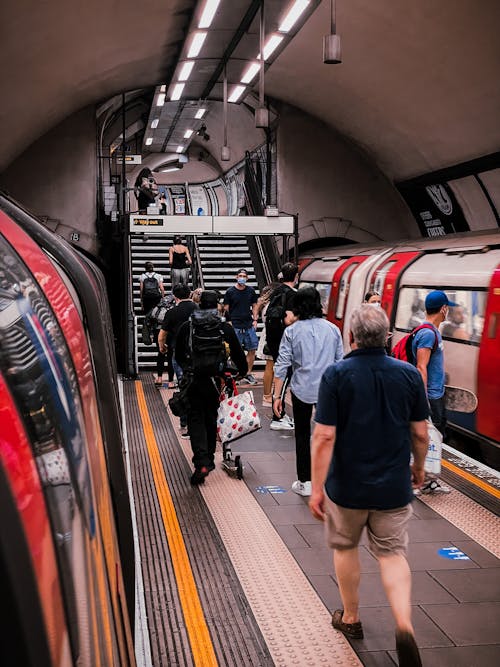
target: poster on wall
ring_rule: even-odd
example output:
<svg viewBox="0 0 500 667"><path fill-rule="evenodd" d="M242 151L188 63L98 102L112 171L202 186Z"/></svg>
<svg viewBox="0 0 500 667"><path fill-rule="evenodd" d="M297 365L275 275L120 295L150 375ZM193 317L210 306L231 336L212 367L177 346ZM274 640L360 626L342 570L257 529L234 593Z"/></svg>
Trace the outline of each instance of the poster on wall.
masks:
<svg viewBox="0 0 500 667"><path fill-rule="evenodd" d="M447 234L466 231L470 229L462 210L452 190L446 183L422 184L403 183L398 185L398 189L408 205L416 219L423 236L432 237L443 236Z"/></svg>
<svg viewBox="0 0 500 667"><path fill-rule="evenodd" d="M169 189L173 204L173 215L186 215L186 194L184 186L180 185L173 185L169 187Z"/></svg>
<svg viewBox="0 0 500 667"><path fill-rule="evenodd" d="M197 185L195 186L189 186L188 192L189 192L190 201L192 214L200 216L210 215L211 211L206 192L204 186Z"/></svg>

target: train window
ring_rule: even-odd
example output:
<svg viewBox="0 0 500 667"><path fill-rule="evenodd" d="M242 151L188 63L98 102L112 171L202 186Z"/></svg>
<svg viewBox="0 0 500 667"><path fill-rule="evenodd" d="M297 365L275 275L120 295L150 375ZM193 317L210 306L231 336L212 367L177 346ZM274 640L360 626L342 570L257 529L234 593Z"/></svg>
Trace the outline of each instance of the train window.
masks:
<svg viewBox="0 0 500 667"><path fill-rule="evenodd" d="M330 296L331 288L331 283L316 283L315 287L318 291L320 295L323 313L326 315L328 310L328 305Z"/></svg>
<svg viewBox="0 0 500 667"><path fill-rule="evenodd" d="M487 294L484 290L462 289L454 289L446 288L446 293L451 300L459 305L449 308L447 320L441 324L440 330L444 339L456 342L466 342L472 344L479 344L482 335ZM405 287L400 291L396 319L396 329L400 331L410 331L425 320L425 298L432 288Z"/></svg>
<svg viewBox="0 0 500 667"><path fill-rule="evenodd" d="M68 625L74 657L78 656L83 645L88 621L89 610L85 608L89 551L88 542L95 534L95 518L81 402L77 378L63 333L48 301L22 260L7 242L0 235L0 253L4 260L0 278L0 364L5 371L5 377L29 437L41 482L51 524L55 550L60 571Z"/></svg>
<svg viewBox="0 0 500 667"><path fill-rule="evenodd" d="M382 295L384 290L386 275L397 262L395 260L385 263L380 269L376 271L375 278L372 286L372 290L378 292L378 294Z"/></svg>
<svg viewBox="0 0 500 667"><path fill-rule="evenodd" d="M315 286L314 283L303 281L301 281L298 286L298 288L313 287Z"/></svg>

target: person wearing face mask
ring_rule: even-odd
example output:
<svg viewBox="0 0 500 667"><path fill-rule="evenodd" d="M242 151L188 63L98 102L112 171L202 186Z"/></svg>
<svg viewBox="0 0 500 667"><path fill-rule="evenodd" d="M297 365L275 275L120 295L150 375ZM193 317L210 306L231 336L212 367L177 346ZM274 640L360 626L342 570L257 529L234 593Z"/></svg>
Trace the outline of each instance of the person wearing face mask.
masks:
<svg viewBox="0 0 500 667"><path fill-rule="evenodd" d="M370 291L365 294L364 301L366 303L372 305L376 307L381 307L381 297L379 293L375 291Z"/></svg>
<svg viewBox="0 0 500 667"><path fill-rule="evenodd" d="M241 381L253 385L258 381L251 372L252 370L258 345L258 338L256 332L258 312L257 294L251 286L247 285L248 275L246 269L242 268L238 272L236 277L237 281L235 286L229 287L224 296L224 306L227 320L231 322L240 344L247 353L248 374Z"/></svg>
<svg viewBox="0 0 500 667"><path fill-rule="evenodd" d="M444 291L436 290L431 292L426 296L425 303L426 318L424 324L430 324L432 328L421 328L416 334L413 341L412 348L417 368L421 375L425 385L429 402L432 422L444 437L445 436L446 424L445 399L445 379L443 345L442 338L438 327L447 319L448 307L457 307L457 304L449 300Z"/></svg>

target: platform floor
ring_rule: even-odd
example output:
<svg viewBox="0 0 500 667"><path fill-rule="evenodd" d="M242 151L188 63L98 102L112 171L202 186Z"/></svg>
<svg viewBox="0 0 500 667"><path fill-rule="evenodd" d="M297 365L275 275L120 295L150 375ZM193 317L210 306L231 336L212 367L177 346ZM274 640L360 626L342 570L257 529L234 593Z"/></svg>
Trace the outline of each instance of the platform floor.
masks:
<svg viewBox="0 0 500 667"><path fill-rule="evenodd" d="M123 399L138 545L136 650L139 665L360 665L386 667L397 665L392 616L382 588L377 564L363 541L360 551L362 568L361 611L365 639L349 642L329 625L331 612L341 606L330 550L324 545L323 526L310 515L306 500L289 490L295 478L294 433L269 430L271 410L259 407L263 428L233 445L244 461L244 480L235 480L218 467L201 487L190 487L190 442L178 436L178 421L165 406L172 391L154 388L151 374L143 375L139 381L123 383ZM425 667L489 667L500 663L500 519L455 488L450 495L416 498L410 528L409 562L413 573L413 622ZM257 406L261 403L262 387L253 388ZM492 501L499 499L492 487Z"/></svg>

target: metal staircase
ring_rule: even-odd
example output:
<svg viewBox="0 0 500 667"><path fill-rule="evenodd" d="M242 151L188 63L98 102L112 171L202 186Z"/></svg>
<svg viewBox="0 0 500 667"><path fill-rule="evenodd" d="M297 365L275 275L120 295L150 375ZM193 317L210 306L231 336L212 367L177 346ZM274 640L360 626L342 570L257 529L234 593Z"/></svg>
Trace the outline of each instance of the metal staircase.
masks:
<svg viewBox="0 0 500 667"><path fill-rule="evenodd" d="M200 276L200 281L204 288L217 290L224 294L227 288L235 284L237 271L242 267L248 271L249 283L258 293L258 286L255 272L246 238L241 236L210 236L202 235L194 238L193 262L198 262L197 271ZM140 298L140 276L144 271L145 261L153 262L156 272L162 275L166 292L170 292L172 287L169 263L169 248L173 242L173 236L133 234L130 238L133 304L135 320L135 344L138 370L155 369L157 352L155 345L147 346L142 344L140 334L144 318L142 312ZM256 361L255 368L259 369L263 363ZM262 326L259 322L258 333Z"/></svg>
<svg viewBox="0 0 500 667"><path fill-rule="evenodd" d="M171 292L171 281L169 261L169 248L173 242L173 236L159 236L138 234L130 236L130 245L132 280L133 308L136 323L135 330L135 346L137 357L138 370L152 369L156 367L157 350L155 345L147 346L142 344L140 337L141 328L144 320L140 299L140 284L139 277L144 271L145 261L153 262L156 272L162 275L165 292Z"/></svg>
<svg viewBox="0 0 500 667"><path fill-rule="evenodd" d="M218 290L223 293L236 282L236 274L240 268L244 268L248 271L249 284L258 291L257 281L246 237L238 236L198 236L197 240L198 252L200 263L200 272L203 276L204 288Z"/></svg>

